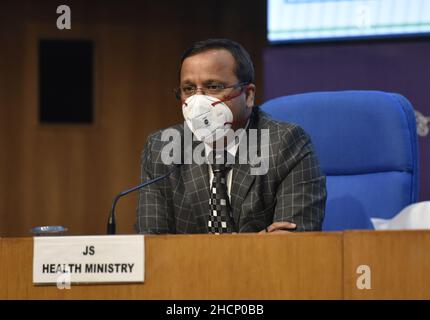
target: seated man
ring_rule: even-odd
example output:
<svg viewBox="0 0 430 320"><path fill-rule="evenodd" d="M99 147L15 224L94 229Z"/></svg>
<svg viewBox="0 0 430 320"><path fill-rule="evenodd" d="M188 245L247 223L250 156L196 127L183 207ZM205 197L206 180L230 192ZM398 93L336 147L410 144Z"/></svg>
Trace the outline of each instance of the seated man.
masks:
<svg viewBox="0 0 430 320"><path fill-rule="evenodd" d="M142 182L172 172L167 178L140 190L137 211L136 230L140 233L159 234L261 232L320 231L323 221L326 197L325 178L321 171L309 137L298 125L273 121L254 105L255 90L253 65L249 55L240 44L226 39L210 39L193 44L182 56L180 67L180 87L175 91L181 102L185 123L156 132L149 136L141 157ZM227 139L230 132L234 132L233 139ZM166 131L170 137L180 139L166 139ZM175 160L167 161L172 154ZM256 166L256 159L260 161L260 165ZM205 161L198 159L200 154Z"/></svg>

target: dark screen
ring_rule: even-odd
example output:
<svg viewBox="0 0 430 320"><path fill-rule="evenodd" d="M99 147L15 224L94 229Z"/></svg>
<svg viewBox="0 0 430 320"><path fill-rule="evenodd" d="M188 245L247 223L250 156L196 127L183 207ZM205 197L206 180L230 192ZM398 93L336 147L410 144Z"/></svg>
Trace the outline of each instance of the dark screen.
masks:
<svg viewBox="0 0 430 320"><path fill-rule="evenodd" d="M91 41L61 40L39 40L39 121L42 123L92 123L93 119L93 44Z"/></svg>

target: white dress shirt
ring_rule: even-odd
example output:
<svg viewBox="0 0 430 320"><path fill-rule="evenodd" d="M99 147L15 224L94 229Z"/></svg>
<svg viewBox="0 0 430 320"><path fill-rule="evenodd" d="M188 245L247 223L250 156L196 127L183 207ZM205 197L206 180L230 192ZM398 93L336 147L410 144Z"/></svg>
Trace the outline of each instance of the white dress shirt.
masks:
<svg viewBox="0 0 430 320"><path fill-rule="evenodd" d="M246 132L246 128L248 127L250 121L248 120L244 130L241 133L235 141L230 142L225 149L227 150L227 152L235 158L237 151L239 145L242 139ZM231 169L228 173L226 179L227 177L227 193L230 200L231 200L231 189L232 179L233 169ZM206 156L210 154L214 149L213 144L209 144L205 143L205 152ZM213 178L213 173L211 165L209 163L208 167L209 173L209 186L213 185L212 184Z"/></svg>

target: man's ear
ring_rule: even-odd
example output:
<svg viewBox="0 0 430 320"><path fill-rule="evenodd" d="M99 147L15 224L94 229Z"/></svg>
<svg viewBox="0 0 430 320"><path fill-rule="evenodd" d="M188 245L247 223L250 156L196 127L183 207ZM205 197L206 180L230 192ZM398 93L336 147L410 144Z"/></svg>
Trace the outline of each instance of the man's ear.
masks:
<svg viewBox="0 0 430 320"><path fill-rule="evenodd" d="M255 98L255 92L256 88L254 84L250 83L252 84L247 85L246 89L245 90L246 104L248 108L252 108L254 106Z"/></svg>

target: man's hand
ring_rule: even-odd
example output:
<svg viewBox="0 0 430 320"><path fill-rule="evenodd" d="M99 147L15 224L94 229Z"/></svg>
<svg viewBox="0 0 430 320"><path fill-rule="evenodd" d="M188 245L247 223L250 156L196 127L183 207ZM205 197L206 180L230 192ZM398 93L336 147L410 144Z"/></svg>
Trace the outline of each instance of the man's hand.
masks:
<svg viewBox="0 0 430 320"><path fill-rule="evenodd" d="M288 222L274 222L265 229L260 231L259 234L270 233L287 233L292 232L287 230L293 230L297 227L296 224Z"/></svg>

